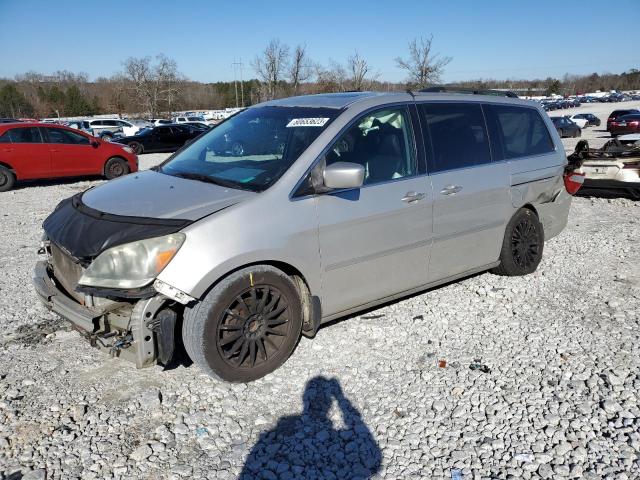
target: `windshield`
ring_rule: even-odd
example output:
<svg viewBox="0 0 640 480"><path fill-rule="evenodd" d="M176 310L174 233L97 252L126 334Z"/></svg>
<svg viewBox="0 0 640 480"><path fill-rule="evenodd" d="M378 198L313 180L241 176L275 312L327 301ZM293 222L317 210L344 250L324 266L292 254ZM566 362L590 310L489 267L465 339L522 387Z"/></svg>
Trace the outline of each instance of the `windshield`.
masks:
<svg viewBox="0 0 640 480"><path fill-rule="evenodd" d="M245 110L215 127L169 161L161 166L160 171L166 174L215 183L235 188L257 191L265 190L275 183L338 114L340 110L327 108L291 107L256 107Z"/></svg>

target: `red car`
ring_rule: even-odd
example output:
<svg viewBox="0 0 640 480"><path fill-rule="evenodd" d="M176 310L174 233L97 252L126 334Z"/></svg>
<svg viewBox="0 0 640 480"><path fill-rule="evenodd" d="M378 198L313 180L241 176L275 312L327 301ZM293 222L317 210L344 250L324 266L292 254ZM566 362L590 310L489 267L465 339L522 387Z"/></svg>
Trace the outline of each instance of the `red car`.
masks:
<svg viewBox="0 0 640 480"><path fill-rule="evenodd" d="M636 114L631 114L620 116L614 120L608 125L608 129L612 136L634 133L640 133L640 113L634 113Z"/></svg>
<svg viewBox="0 0 640 480"><path fill-rule="evenodd" d="M607 131L611 132L611 124L617 119L622 116L632 114L640 114L640 110L636 109L621 109L619 110L614 110L609 116L607 120Z"/></svg>
<svg viewBox="0 0 640 480"><path fill-rule="evenodd" d="M115 178L138 170L138 158L131 148L121 144L105 142L80 131L60 125L48 123L30 122L0 124L0 192L10 190L16 181L62 177L101 175L109 179Z"/></svg>

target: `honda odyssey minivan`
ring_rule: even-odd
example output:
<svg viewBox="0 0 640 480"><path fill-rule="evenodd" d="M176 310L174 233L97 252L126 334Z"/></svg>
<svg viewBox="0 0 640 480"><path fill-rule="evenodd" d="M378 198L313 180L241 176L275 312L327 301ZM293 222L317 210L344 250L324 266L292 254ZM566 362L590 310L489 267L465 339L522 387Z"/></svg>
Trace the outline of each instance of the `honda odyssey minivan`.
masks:
<svg viewBox="0 0 640 480"><path fill-rule="evenodd" d="M536 103L494 96L441 93L338 93L296 97L261 103L230 117L150 171L135 173L93 188L61 202L44 223L43 256L35 271L35 287L44 304L80 329L92 344L141 366L170 362L176 345L182 343L191 359L211 376L238 383L254 380L276 369L290 356L302 335L314 337L321 323L488 269L499 275L526 275L537 269L546 242L566 226L571 197L580 178L565 175L566 158L561 141L550 119Z"/></svg>

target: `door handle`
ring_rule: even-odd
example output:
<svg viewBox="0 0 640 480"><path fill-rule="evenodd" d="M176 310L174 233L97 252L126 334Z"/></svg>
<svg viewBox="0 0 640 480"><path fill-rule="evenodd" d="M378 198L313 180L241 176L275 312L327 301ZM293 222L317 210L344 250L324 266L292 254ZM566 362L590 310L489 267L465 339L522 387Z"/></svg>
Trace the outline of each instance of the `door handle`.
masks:
<svg viewBox="0 0 640 480"><path fill-rule="evenodd" d="M14 152L13 151L13 149L3 149L3 152L8 153Z"/></svg>
<svg viewBox="0 0 640 480"><path fill-rule="evenodd" d="M411 191L406 193L404 197L401 199L403 202L410 203L416 202L425 198L425 194L423 193Z"/></svg>
<svg viewBox="0 0 640 480"><path fill-rule="evenodd" d="M463 187L458 185L447 185L439 192L443 195L450 195L455 194L461 191Z"/></svg>

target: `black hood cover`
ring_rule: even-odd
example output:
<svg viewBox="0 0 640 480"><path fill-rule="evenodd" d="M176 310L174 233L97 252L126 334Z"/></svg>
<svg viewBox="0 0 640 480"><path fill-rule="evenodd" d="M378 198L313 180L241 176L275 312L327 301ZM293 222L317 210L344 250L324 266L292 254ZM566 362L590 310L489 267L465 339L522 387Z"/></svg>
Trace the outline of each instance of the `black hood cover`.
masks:
<svg viewBox="0 0 640 480"><path fill-rule="evenodd" d="M107 249L119 245L144 239L166 235L177 232L193 222L192 220L176 219L161 219L115 215L98 211L87 206L82 203L82 192L59 203L55 210L44 220L43 227L50 241L54 242L80 261L89 261Z"/></svg>

